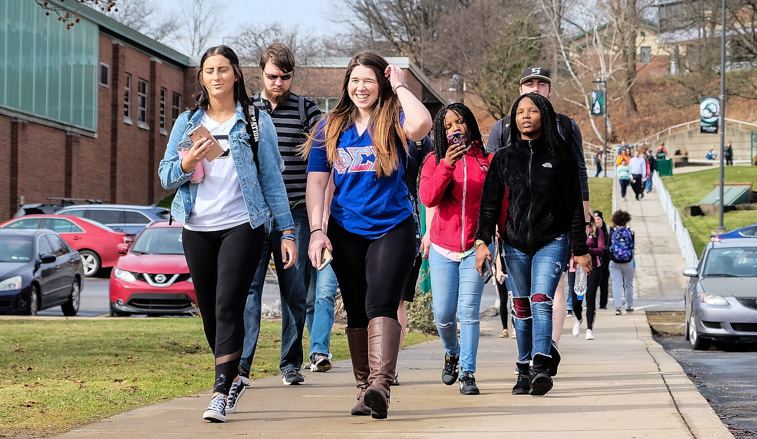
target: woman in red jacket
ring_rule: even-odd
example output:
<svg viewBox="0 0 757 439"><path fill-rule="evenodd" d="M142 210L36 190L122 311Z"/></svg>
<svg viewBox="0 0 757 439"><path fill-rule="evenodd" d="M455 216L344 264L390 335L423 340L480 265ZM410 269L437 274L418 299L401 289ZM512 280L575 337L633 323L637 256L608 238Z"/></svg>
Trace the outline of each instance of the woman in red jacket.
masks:
<svg viewBox="0 0 757 439"><path fill-rule="evenodd" d="M420 197L425 206L436 208L430 231L431 246L429 260L435 322L446 352L441 381L448 385L455 384L461 366L460 393L466 395L480 394L474 378L480 329L479 324L479 311L484 282L475 265L474 235L477 227L479 209L483 186L490 160L482 141L478 125L470 109L462 104L456 103L448 106L437 114L433 125L435 155L429 154L422 170L420 188ZM459 341L456 326L458 319L461 324Z"/></svg>

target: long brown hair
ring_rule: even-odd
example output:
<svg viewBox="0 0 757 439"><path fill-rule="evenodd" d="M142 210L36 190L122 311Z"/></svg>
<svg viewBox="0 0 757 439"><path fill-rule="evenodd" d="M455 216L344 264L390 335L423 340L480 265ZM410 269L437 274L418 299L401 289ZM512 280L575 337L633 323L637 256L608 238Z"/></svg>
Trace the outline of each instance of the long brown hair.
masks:
<svg viewBox="0 0 757 439"><path fill-rule="evenodd" d="M368 129L371 135L376 156L375 167L377 177L384 177L389 175L397 169L400 163L396 147L398 140L407 152L407 139L399 120L400 110L400 105L396 94L392 91L390 81L383 75L388 63L379 53L372 51L362 51L352 58L345 73L341 96L335 108L325 116L326 120L323 130L312 130L300 153L305 157L309 156L314 141L324 143L327 150L327 156L330 163L335 163L339 158L337 151L337 145L339 137L350 125L354 124L358 117L358 110L350 98L348 90L348 86L352 72L356 66L363 66L374 71L379 89L379 96L376 102Z"/></svg>

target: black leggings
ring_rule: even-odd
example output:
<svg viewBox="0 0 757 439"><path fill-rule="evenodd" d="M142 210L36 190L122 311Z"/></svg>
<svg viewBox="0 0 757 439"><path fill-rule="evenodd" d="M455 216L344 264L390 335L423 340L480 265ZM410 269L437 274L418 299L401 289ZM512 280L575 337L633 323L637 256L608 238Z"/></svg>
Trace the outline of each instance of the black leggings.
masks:
<svg viewBox="0 0 757 439"><path fill-rule="evenodd" d="M593 324L594 324L596 309L597 296L596 296L599 285L602 278L602 270L594 267L587 277L587 290L585 296L587 311L587 329L593 329ZM575 272L569 272L569 279L570 291L572 298L572 307L574 315L578 320L582 320L582 304L583 300L579 300L574 290Z"/></svg>
<svg viewBox="0 0 757 439"><path fill-rule="evenodd" d="M495 281L495 283L499 298L500 302L500 309L499 307L501 321L503 329L508 329L508 320L510 317L508 310L508 300L509 300L507 287L505 283L500 284Z"/></svg>
<svg viewBox="0 0 757 439"><path fill-rule="evenodd" d="M336 223L332 218L329 222L328 235L333 247L333 260L332 265L339 284L345 309L347 313L347 328L366 328L370 319L378 317L388 317L397 320L397 311L407 277L412 268L416 252L415 234L416 228L413 217L411 215L379 239L371 240L347 231Z"/></svg>
<svg viewBox="0 0 757 439"><path fill-rule="evenodd" d="M236 376L244 338L243 314L247 297L260 257L264 236L263 225L253 230L248 222L239 226L224 230L208 232L197 232L184 229L182 237L186 259L194 287L206 337L216 359L226 356L232 356L231 360L219 364L217 359L215 367L216 378L214 391L228 395L232 381Z"/></svg>

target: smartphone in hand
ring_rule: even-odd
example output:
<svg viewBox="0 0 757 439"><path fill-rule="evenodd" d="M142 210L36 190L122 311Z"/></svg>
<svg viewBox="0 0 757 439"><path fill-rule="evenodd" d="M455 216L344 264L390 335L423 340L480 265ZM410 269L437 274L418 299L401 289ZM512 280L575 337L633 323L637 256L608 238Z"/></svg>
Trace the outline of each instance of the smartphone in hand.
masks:
<svg viewBox="0 0 757 439"><path fill-rule="evenodd" d="M459 130L447 135L448 144L451 146L454 145L458 145L463 143L462 134Z"/></svg>
<svg viewBox="0 0 757 439"><path fill-rule="evenodd" d="M188 136L190 140L194 143L199 139L205 137L210 144L210 148L207 153L205 158L209 161L212 161L225 152L218 142L204 125L200 125L191 132L190 132Z"/></svg>
<svg viewBox="0 0 757 439"><path fill-rule="evenodd" d="M323 247L321 255L321 259L320 263L318 267L318 271L322 271L324 269L332 262L333 258L330 251L325 247Z"/></svg>
<svg viewBox="0 0 757 439"><path fill-rule="evenodd" d="M493 275L493 271L492 262L490 259L486 258L484 261L482 269L482 273L481 275L484 280L485 284L489 282L489 281Z"/></svg>

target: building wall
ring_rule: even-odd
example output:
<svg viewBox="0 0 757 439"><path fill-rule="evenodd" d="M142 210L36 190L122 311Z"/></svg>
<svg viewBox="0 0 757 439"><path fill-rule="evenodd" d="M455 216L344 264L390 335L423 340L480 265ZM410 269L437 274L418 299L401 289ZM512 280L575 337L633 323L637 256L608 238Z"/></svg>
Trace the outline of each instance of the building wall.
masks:
<svg viewBox="0 0 757 439"><path fill-rule="evenodd" d="M150 204L158 202L170 193L162 189L157 173L158 165L164 154L172 126L172 97L175 92L182 96L181 111L195 103L191 95L195 90L194 69L182 69L100 33L98 37L99 49L99 61L109 66L110 80L108 86L98 85L97 132L93 133L74 130L41 119L18 114L6 109L0 115L0 150L8 159L0 167L0 188L11 196L0 199L0 221L10 218L22 203L35 203L46 202L48 197L67 197L97 199L107 203L134 204ZM147 129L137 124L138 79L148 80ZM125 123L123 114L124 88L127 72L132 74L132 124ZM162 134L159 127L160 87L166 88L166 129Z"/></svg>

